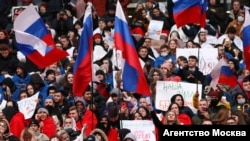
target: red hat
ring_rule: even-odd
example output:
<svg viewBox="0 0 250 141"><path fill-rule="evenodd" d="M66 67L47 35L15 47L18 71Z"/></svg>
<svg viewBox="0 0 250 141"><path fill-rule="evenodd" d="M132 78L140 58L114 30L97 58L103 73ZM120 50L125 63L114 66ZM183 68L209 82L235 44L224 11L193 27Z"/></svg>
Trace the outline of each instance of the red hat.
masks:
<svg viewBox="0 0 250 141"><path fill-rule="evenodd" d="M98 33L97 32L94 36L93 34L93 39L102 38L102 35Z"/></svg>
<svg viewBox="0 0 250 141"><path fill-rule="evenodd" d="M210 92L207 94L210 96L217 97L221 97L222 95L222 94L221 90L214 90L211 88Z"/></svg>

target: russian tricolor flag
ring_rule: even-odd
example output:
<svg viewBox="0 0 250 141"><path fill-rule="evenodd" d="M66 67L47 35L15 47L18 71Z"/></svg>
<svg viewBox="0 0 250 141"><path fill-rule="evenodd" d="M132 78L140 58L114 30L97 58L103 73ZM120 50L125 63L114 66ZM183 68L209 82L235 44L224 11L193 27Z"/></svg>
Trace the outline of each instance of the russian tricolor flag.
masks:
<svg viewBox="0 0 250 141"><path fill-rule="evenodd" d="M83 25L83 29L81 34L79 46L78 51L78 55L75 62L73 70L74 77L73 82L73 94L81 97L87 87L91 81L92 79L92 58L93 42L92 38L93 32L92 12L92 3L88 2L87 5L88 5L84 15Z"/></svg>
<svg viewBox="0 0 250 141"><path fill-rule="evenodd" d="M177 27L179 27L183 26L187 24L200 24L201 20L201 1L199 0L173 0L174 5L173 10L173 14L175 22Z"/></svg>
<svg viewBox="0 0 250 141"><path fill-rule="evenodd" d="M35 8L31 3L15 20L14 23L14 28L17 45L18 49L28 58L41 69L46 67L54 63L67 56L68 56L68 53L55 47L55 43L53 39L51 34L46 27L42 19L39 15Z"/></svg>
<svg viewBox="0 0 250 141"><path fill-rule="evenodd" d="M216 66L214 68L211 72L212 82L211 80L210 86L212 86L215 90L217 86L217 84L222 84L230 86L232 88L236 87L238 85L238 81L237 78L229 67L227 62L223 59L220 59Z"/></svg>
<svg viewBox="0 0 250 141"><path fill-rule="evenodd" d="M244 59L246 65L246 69L250 70L250 19L249 8L245 7L245 21L242 28L243 45Z"/></svg>
<svg viewBox="0 0 250 141"><path fill-rule="evenodd" d="M115 19L115 33L114 37L115 41L115 46L117 50L121 50L123 59L125 60L124 66L122 71L123 89L130 92L141 94L149 96L150 94L149 86L144 75L144 73L139 62L138 54L137 53L128 25L120 4L119 0L117 2L116 14Z"/></svg>

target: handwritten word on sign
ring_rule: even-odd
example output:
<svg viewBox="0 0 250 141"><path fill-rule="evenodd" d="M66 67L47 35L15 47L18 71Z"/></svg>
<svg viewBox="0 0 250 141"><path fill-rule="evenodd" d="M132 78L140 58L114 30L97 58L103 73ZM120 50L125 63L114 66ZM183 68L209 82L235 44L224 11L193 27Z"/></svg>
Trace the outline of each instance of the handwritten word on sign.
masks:
<svg viewBox="0 0 250 141"><path fill-rule="evenodd" d="M202 86L201 84L195 84L183 82L164 81L157 81L156 88L156 98L155 100L156 108L160 110L166 111L170 103L170 100L173 95L177 94L181 94L183 96L185 103L183 103L187 106L188 106L194 110L192 102L193 104L192 98L196 91L197 91L197 87L201 98Z"/></svg>
<svg viewBox="0 0 250 141"><path fill-rule="evenodd" d="M154 128L155 130L153 122L150 120L122 120L121 126L124 128L130 129L131 131L135 136L137 141L156 141L156 138L154 133L154 131L155 133Z"/></svg>

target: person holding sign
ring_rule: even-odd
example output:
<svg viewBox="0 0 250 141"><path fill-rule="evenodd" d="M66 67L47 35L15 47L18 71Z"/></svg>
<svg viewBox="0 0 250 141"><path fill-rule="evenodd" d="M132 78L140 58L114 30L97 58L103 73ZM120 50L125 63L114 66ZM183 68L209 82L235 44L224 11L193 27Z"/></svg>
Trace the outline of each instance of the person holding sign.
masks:
<svg viewBox="0 0 250 141"><path fill-rule="evenodd" d="M162 136L164 133L165 129L165 125L181 125L181 123L180 123L178 118L175 112L170 110L171 111L167 111L163 119L163 121L160 121L155 112L156 111L154 111L152 106L149 106L150 113L154 124L157 130L158 131L156 136L158 136L158 140L161 141L163 140Z"/></svg>
<svg viewBox="0 0 250 141"><path fill-rule="evenodd" d="M188 58L188 65L187 67L183 69L179 69L177 73L177 75L181 77L183 81L191 83L196 83L203 84L204 80L204 78L205 78L203 74L199 69L197 66L198 64L198 58L196 56L192 55L191 54Z"/></svg>

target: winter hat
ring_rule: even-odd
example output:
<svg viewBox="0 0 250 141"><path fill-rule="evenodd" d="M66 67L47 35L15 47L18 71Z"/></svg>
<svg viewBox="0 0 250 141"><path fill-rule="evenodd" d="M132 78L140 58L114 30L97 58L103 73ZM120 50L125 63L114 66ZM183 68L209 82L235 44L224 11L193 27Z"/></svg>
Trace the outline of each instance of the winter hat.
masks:
<svg viewBox="0 0 250 141"><path fill-rule="evenodd" d="M21 69L25 72L26 72L26 70L24 66L25 66L25 63L21 62L19 62L16 66L16 68L20 68Z"/></svg>
<svg viewBox="0 0 250 141"><path fill-rule="evenodd" d="M121 95L121 92L119 88L113 88L110 93L112 95L116 95L117 96Z"/></svg>
<svg viewBox="0 0 250 141"><path fill-rule="evenodd" d="M86 107L87 106L87 102L81 97L75 97L75 103L80 102Z"/></svg>
<svg viewBox="0 0 250 141"><path fill-rule="evenodd" d="M39 108L39 111L38 109L37 113L44 112L48 115L49 115L49 113L47 109L45 108Z"/></svg>
<svg viewBox="0 0 250 141"><path fill-rule="evenodd" d="M119 129L118 133L119 131L119 136L122 141L126 136L127 134L131 132L131 130L126 128L121 128L123 129Z"/></svg>
<svg viewBox="0 0 250 141"><path fill-rule="evenodd" d="M222 95L222 93L220 89L216 90L215 91L212 87L210 91L208 94L210 97L216 97L220 98Z"/></svg>
<svg viewBox="0 0 250 141"><path fill-rule="evenodd" d="M40 127L38 120L34 119L33 118L29 124L29 128L32 124L38 125L36 126Z"/></svg>
<svg viewBox="0 0 250 141"><path fill-rule="evenodd" d="M54 97L50 95L48 96L47 96L45 100L48 99L50 99L54 101Z"/></svg>
<svg viewBox="0 0 250 141"><path fill-rule="evenodd" d="M93 135L89 135L86 140L87 141L97 141L95 136Z"/></svg>
<svg viewBox="0 0 250 141"><path fill-rule="evenodd" d="M130 133L127 134L123 140L124 141L127 139L133 139L131 140L136 141L136 138L134 134L130 132Z"/></svg>

